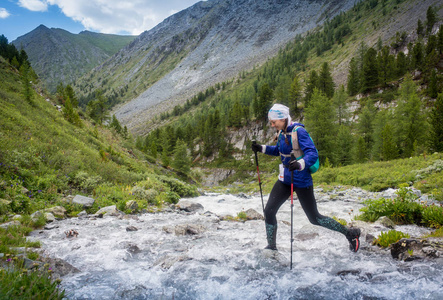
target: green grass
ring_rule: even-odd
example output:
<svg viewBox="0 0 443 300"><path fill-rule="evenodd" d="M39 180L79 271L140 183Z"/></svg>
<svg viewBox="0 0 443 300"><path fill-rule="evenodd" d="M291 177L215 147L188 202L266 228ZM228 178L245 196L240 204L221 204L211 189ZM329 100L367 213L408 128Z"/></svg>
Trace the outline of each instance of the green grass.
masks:
<svg viewBox="0 0 443 300"><path fill-rule="evenodd" d="M403 238L407 238L411 237L409 235L402 232L397 231L393 230L391 230L387 232L382 232L379 236L374 242L374 244L378 245L381 247L385 248L392 244L397 242L401 239Z"/></svg>

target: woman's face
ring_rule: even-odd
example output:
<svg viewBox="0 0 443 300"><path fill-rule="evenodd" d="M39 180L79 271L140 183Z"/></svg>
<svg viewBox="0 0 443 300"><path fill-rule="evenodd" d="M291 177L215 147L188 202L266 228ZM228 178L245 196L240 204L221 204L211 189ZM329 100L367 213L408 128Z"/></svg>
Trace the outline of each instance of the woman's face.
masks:
<svg viewBox="0 0 443 300"><path fill-rule="evenodd" d="M280 119L276 120L270 120L270 124L272 128L273 126L277 131L285 129L286 128L284 128L286 124L285 124L286 119Z"/></svg>

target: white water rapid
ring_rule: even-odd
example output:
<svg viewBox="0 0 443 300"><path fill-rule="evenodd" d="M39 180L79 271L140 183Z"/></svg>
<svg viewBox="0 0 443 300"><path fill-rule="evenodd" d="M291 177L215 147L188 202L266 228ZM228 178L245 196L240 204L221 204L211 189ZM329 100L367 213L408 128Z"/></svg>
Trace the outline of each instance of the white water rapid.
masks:
<svg viewBox="0 0 443 300"><path fill-rule="evenodd" d="M290 249L290 202L284 203L277 216L279 225L277 240L278 254L274 256L272 251L263 249L266 245L264 220L254 220L245 222L221 221L218 216L228 214L236 216L238 212L252 208L262 213L261 198L212 194L186 200L203 204L204 211L190 214L178 211L139 215L137 219L106 216L102 218L73 218L55 222L54 229L35 232L31 238L40 240L46 256L63 259L82 272L62 277L62 285L68 299L259 299L443 299L443 259L407 262L393 260L389 252L373 252L362 235L362 247L358 253L351 253L345 236L310 224L297 201L294 201L294 217L293 268L289 269ZM345 194L324 202L321 195L317 195L320 213L345 219L349 222L355 213L362 207L360 196L349 197ZM171 228L185 224L201 225L202 232L194 235L176 235ZM396 228L416 236L424 230L413 226ZM65 232L72 229L78 231L78 237L67 238ZM138 231L126 231L127 226L135 226Z"/></svg>

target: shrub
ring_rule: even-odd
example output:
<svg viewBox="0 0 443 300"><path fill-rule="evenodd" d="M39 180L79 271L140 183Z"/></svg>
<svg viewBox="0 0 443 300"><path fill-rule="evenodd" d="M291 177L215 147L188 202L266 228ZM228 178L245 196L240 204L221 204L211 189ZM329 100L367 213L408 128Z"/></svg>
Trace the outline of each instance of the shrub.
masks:
<svg viewBox="0 0 443 300"><path fill-rule="evenodd" d="M374 242L374 244L378 245L384 248L388 247L391 244L399 241L399 240L403 238L407 238L411 237L407 234L395 230L391 230L387 232L382 232Z"/></svg>
<svg viewBox="0 0 443 300"><path fill-rule="evenodd" d="M192 185L186 184L179 180L172 178L164 176L160 176L159 178L162 182L166 183L169 188L180 196L183 197L190 197L197 196L198 192L196 187Z"/></svg>
<svg viewBox="0 0 443 300"><path fill-rule="evenodd" d="M422 223L426 226L428 227L439 228L443 227L443 207L438 205L429 205L431 206L427 206L423 209L422 216Z"/></svg>
<svg viewBox="0 0 443 300"><path fill-rule="evenodd" d="M414 201L418 198L409 188L400 188L397 192L398 197L394 199L390 199L380 198L375 200L369 199L363 203L368 206L359 210L363 213L356 218L365 221L374 222L383 216L387 216L397 224L421 224L423 206Z"/></svg>
<svg viewBox="0 0 443 300"><path fill-rule="evenodd" d="M18 267L13 266L13 267L6 269L0 269L0 299L40 299L45 300L60 299L60 300L64 298L64 291L58 290L58 285L61 281L53 281L48 270L36 270L32 271L24 270Z"/></svg>
<svg viewBox="0 0 443 300"><path fill-rule="evenodd" d="M180 196L177 193L173 192L162 192L156 197L157 203L158 204L165 203L163 202L175 204L180 200Z"/></svg>
<svg viewBox="0 0 443 300"><path fill-rule="evenodd" d="M102 180L101 176L90 176L87 172L83 171L79 171L74 175L73 182L77 187L86 192L91 192L94 188L98 186Z"/></svg>

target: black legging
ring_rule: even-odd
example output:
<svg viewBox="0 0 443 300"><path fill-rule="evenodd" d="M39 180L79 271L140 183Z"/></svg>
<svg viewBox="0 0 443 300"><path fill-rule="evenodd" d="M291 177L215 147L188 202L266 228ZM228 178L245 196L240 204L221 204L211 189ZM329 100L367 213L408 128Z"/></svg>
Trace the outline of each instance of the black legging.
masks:
<svg viewBox="0 0 443 300"><path fill-rule="evenodd" d="M294 190L305 213L309 220L312 224L322 226L332 230L347 234L347 228L331 218L321 215L318 211L314 193L313 186L305 188L298 188L294 186ZM291 195L291 186L285 184L278 180L275 184L270 194L264 211L266 223L273 225L277 224L276 214L281 206Z"/></svg>

